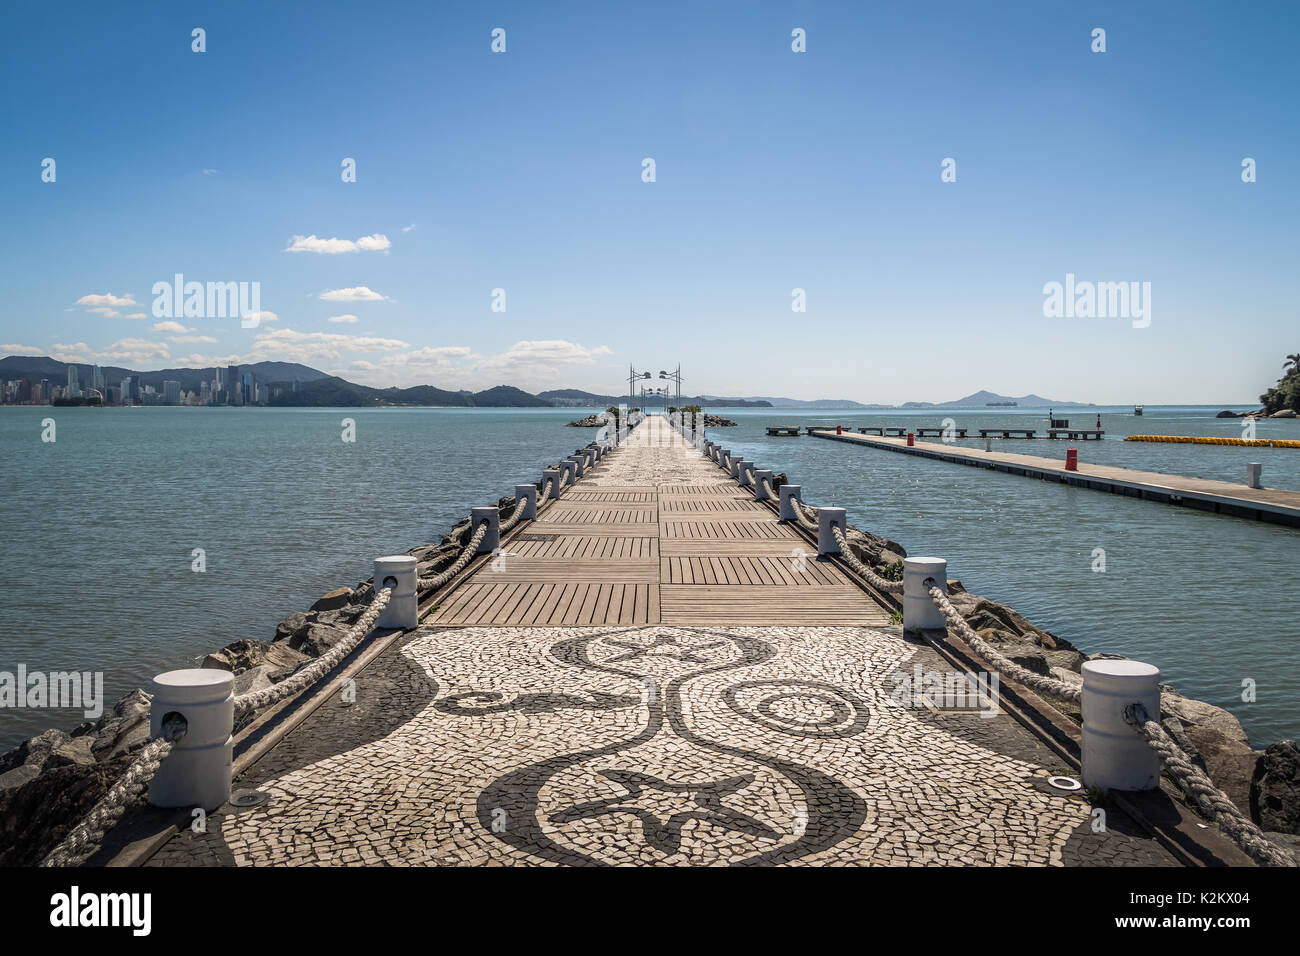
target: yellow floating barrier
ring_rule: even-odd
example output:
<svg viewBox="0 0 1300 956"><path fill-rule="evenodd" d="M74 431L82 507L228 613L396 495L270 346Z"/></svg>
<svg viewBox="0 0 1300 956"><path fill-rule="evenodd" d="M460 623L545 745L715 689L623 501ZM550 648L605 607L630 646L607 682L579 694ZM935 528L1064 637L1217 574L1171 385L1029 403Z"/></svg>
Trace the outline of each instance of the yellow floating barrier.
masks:
<svg viewBox="0 0 1300 956"><path fill-rule="evenodd" d="M1209 444L1231 446L1257 447L1300 448L1300 440L1278 440L1226 438L1222 437L1146 435L1132 435L1125 437L1124 441L1133 441L1167 443Z"/></svg>

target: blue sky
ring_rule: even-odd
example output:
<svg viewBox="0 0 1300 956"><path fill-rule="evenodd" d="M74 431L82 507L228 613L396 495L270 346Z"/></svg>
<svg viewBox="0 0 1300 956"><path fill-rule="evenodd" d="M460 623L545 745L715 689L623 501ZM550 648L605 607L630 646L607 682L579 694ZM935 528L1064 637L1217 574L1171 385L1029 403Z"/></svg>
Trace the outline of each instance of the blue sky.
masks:
<svg viewBox="0 0 1300 956"><path fill-rule="evenodd" d="M948 400L978 389L1102 403L1250 402L1279 375L1283 355L1298 350L1300 3L745 3L247 3L9 4L1 43L0 252L7 301L0 317L0 349L146 369L266 359L298 361L372 385L582 387L617 393L629 362L654 370L681 362L688 391L881 401ZM180 272L190 281L259 281L265 321L249 329L230 319L188 318L169 326L152 315L153 284ZM1152 283L1149 327L1121 318L1045 318L1042 286L1072 273L1083 281ZM340 302L321 295L363 287L384 299ZM308 247L380 246L344 252L289 251L296 236ZM357 160L357 182L340 181L343 158ZM807 31L807 53L791 52L793 28ZM1257 182L1241 182L1243 157L1257 161ZM491 30L506 29L506 53L491 52ZM792 289L806 289L807 312L791 312ZM956 160L957 182L939 181L944 158ZM191 52L193 27L206 30L206 53ZM1106 29L1106 53L1091 52L1093 28ZM41 182L43 158L56 159L56 182ZM656 182L642 182L642 158L656 160ZM506 312L491 311L494 288L506 290Z"/></svg>

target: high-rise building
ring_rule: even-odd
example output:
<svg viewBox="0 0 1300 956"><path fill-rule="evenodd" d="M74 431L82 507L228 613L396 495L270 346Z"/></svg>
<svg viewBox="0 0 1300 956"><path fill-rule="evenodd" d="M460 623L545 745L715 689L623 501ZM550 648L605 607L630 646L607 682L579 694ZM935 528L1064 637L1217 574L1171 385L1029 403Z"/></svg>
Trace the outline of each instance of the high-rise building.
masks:
<svg viewBox="0 0 1300 956"><path fill-rule="evenodd" d="M77 397L80 392L80 388L77 367L70 364L67 368L67 393L68 397Z"/></svg>
<svg viewBox="0 0 1300 956"><path fill-rule="evenodd" d="M227 404L236 405L243 405L240 384L239 366L235 365L231 365L227 367L226 380L224 384L227 394Z"/></svg>
<svg viewBox="0 0 1300 956"><path fill-rule="evenodd" d="M92 376L92 387L98 390L102 396L106 394L106 387L105 378L101 366L95 364Z"/></svg>
<svg viewBox="0 0 1300 956"><path fill-rule="evenodd" d="M168 380L163 382L163 403L167 405L176 405L180 404L180 382L172 380Z"/></svg>
<svg viewBox="0 0 1300 956"><path fill-rule="evenodd" d="M122 396L121 400L122 404L127 405L135 404L137 402L139 393L139 383L137 377L127 376L122 379L121 388Z"/></svg>

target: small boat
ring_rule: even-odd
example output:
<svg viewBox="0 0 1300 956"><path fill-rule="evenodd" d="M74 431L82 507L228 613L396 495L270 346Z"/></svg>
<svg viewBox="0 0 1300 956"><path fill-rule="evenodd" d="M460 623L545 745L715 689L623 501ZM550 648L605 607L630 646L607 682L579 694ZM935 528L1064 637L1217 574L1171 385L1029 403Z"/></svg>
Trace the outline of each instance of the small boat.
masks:
<svg viewBox="0 0 1300 956"><path fill-rule="evenodd" d="M1139 404L1134 406L1134 416L1142 416L1144 413L1144 406Z"/></svg>

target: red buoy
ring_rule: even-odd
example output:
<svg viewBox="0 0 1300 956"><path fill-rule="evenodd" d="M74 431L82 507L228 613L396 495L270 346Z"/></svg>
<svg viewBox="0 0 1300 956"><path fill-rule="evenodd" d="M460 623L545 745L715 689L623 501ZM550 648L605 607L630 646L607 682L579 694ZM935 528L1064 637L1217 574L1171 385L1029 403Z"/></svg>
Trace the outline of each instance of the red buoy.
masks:
<svg viewBox="0 0 1300 956"><path fill-rule="evenodd" d="M837 424L836 429L836 434L838 435L842 435L842 425Z"/></svg>
<svg viewBox="0 0 1300 956"><path fill-rule="evenodd" d="M1069 448L1067 451L1065 469L1071 471L1078 471L1077 449L1073 448Z"/></svg>
<svg viewBox="0 0 1300 956"><path fill-rule="evenodd" d="M910 447L915 445L914 438L914 432L907 432L907 445Z"/></svg>

